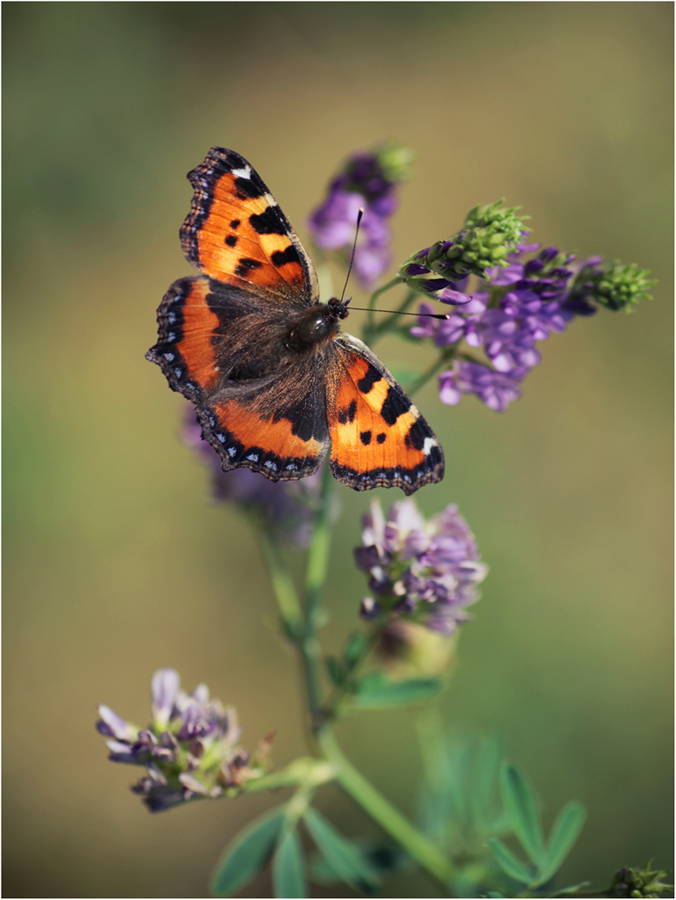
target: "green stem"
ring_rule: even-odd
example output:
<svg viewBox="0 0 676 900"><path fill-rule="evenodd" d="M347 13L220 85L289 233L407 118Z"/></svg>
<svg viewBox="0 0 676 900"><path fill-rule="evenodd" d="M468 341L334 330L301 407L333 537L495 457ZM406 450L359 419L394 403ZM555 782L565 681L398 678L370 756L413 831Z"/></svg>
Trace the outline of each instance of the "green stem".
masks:
<svg viewBox="0 0 676 900"><path fill-rule="evenodd" d="M305 606L305 620L301 648L311 722L314 728L318 727L321 721L322 700L321 695L320 662L320 647L317 635L320 605L329 557L330 535L330 509L333 479L327 462L322 477L320 503L315 520L311 544L309 549L306 579Z"/></svg>
<svg viewBox="0 0 676 900"><path fill-rule="evenodd" d="M397 309L390 315L379 323L369 325L368 322L364 334L364 340L371 346L381 337L393 331L399 327L401 314L407 311L415 300L420 294L410 289Z"/></svg>
<svg viewBox="0 0 676 900"><path fill-rule="evenodd" d="M286 769L246 781L236 790L241 793L252 793L264 790L275 790L295 786L305 786L311 788L315 788L321 784L336 780L336 770L330 763L312 758L299 758L289 765Z"/></svg>
<svg viewBox="0 0 676 900"><path fill-rule="evenodd" d="M349 761L345 756L328 729L323 729L318 736L320 745L327 759L335 765L337 781L346 793L436 881L447 893L449 881L454 873L454 867L438 848L414 827Z"/></svg>
<svg viewBox="0 0 676 900"><path fill-rule="evenodd" d="M303 615L301 605L290 573L284 557L280 550L279 546L266 530L260 528L260 542L268 568L273 588L285 629L289 637L295 640L302 634L303 626Z"/></svg>
<svg viewBox="0 0 676 900"><path fill-rule="evenodd" d="M374 292L371 296L368 307L366 328L365 329L365 334L370 334L374 328L374 307L376 299L382 294L399 284L404 280L399 276L397 276Z"/></svg>
<svg viewBox="0 0 676 900"><path fill-rule="evenodd" d="M414 382L413 386L409 389L408 393L412 394L418 391L434 377L440 371L442 367L453 359L456 353L457 345L454 345L445 349L431 366Z"/></svg>

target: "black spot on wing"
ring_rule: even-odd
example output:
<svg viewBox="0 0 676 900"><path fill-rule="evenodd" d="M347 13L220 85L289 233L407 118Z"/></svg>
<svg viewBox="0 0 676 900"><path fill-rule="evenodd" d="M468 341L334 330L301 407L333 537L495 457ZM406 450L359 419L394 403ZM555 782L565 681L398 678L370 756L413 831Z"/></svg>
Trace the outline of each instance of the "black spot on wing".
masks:
<svg viewBox="0 0 676 900"><path fill-rule="evenodd" d="M228 235L225 239L225 244L231 247L235 247L238 241L238 238L234 235Z"/></svg>
<svg viewBox="0 0 676 900"><path fill-rule="evenodd" d="M249 215L249 221L254 229L259 234L278 234L283 235L287 233L287 229L283 221L281 221L278 213L275 207L269 206L263 213Z"/></svg>
<svg viewBox="0 0 676 900"><path fill-rule="evenodd" d="M229 226L236 230L239 226L241 224L241 220L237 219L232 219Z"/></svg>
<svg viewBox="0 0 676 900"><path fill-rule="evenodd" d="M266 192L265 186L260 178L253 170L249 178L239 177L235 178L234 183L238 196L242 199L252 198L253 199L260 197Z"/></svg>
<svg viewBox="0 0 676 900"><path fill-rule="evenodd" d="M423 450L425 438L431 436L431 432L423 427L419 421L415 421L411 426L405 438L406 447L412 447L417 450Z"/></svg>
<svg viewBox="0 0 676 900"><path fill-rule="evenodd" d="M279 267L288 263L300 263L300 257L294 245L291 243L285 251L277 251L271 255L271 260L276 267Z"/></svg>
<svg viewBox="0 0 676 900"><path fill-rule="evenodd" d="M261 262L250 258L244 257L240 258L234 273L240 277L244 277L248 272L261 266Z"/></svg>
<svg viewBox="0 0 676 900"><path fill-rule="evenodd" d="M440 445L436 444L431 447L428 455L427 456L428 464L433 467L439 466L443 461L443 457Z"/></svg>
<svg viewBox="0 0 676 900"><path fill-rule="evenodd" d="M378 371L374 367L369 365L369 367L365 375L357 383L358 390L365 394L369 393L375 383L377 383L382 377Z"/></svg>
<svg viewBox="0 0 676 900"><path fill-rule="evenodd" d="M403 394L397 391L390 385L387 396L380 411L385 422L389 425L393 425L399 416L405 413L410 409L411 403Z"/></svg>
<svg viewBox="0 0 676 900"><path fill-rule="evenodd" d="M378 444L381 444L385 442L386 438L386 434L382 432L377 435L376 439Z"/></svg>
<svg viewBox="0 0 676 900"><path fill-rule="evenodd" d="M363 445L367 446L371 443L372 433L370 430L364 432L360 432L360 439Z"/></svg>
<svg viewBox="0 0 676 900"><path fill-rule="evenodd" d="M327 440L328 434L328 427L323 409L317 410L313 405L314 399L310 398L301 400L293 405L287 405L283 410L276 412L273 418L273 422L277 422L284 418L290 422L292 434L307 442L313 439L321 443Z"/></svg>
<svg viewBox="0 0 676 900"><path fill-rule="evenodd" d="M339 424L347 424L347 422L353 422L356 414L357 407L356 400L352 400L349 406L345 409L339 410L338 415Z"/></svg>

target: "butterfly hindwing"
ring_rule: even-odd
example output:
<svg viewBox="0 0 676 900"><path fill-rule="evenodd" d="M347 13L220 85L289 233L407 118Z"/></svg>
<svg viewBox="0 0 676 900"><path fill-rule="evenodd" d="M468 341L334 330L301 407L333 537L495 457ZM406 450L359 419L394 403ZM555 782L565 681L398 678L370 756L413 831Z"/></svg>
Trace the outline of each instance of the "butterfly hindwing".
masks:
<svg viewBox="0 0 676 900"><path fill-rule="evenodd" d="M380 486L398 486L408 495L426 483L441 481L444 473L443 451L430 427L393 377L380 361L362 342L348 334L341 333L334 342L337 356L329 382L328 407L329 430L331 438L331 468L335 477L358 491Z"/></svg>
<svg viewBox="0 0 676 900"><path fill-rule="evenodd" d="M219 380L218 359L212 338L220 323L219 318L210 305L210 287L208 279L202 277L186 278L175 281L165 295L157 313L159 331L157 344L146 353L146 358L159 365L167 378L171 387L194 402L198 402L214 388Z"/></svg>
<svg viewBox="0 0 676 900"><path fill-rule="evenodd" d="M205 438L220 455L224 471L242 466L262 473L272 480L296 480L316 471L327 453L329 442L323 368L319 359L313 358L303 368L293 367L263 378L250 379L226 387L205 406L198 407L197 414Z"/></svg>
<svg viewBox="0 0 676 900"><path fill-rule="evenodd" d="M246 160L232 151L215 147L210 150L203 163L189 173L188 177L195 190L190 212L181 229L181 243L187 259L211 278L227 283L262 288L276 296L277 301L306 305L316 302L318 294L317 278L313 265L288 221L260 177Z"/></svg>

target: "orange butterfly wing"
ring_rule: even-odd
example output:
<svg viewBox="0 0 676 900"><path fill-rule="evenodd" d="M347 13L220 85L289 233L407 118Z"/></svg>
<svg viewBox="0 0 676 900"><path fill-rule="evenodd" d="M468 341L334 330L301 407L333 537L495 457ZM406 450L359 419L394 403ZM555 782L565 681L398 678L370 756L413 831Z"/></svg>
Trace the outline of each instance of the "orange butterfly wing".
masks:
<svg viewBox="0 0 676 900"><path fill-rule="evenodd" d="M314 267L292 227L262 180L246 160L231 150L212 148L202 164L187 175L195 190L190 212L181 229L181 243L188 261L211 278L243 287L252 286L275 296L277 300L306 305L317 302L318 284Z"/></svg>
<svg viewBox="0 0 676 900"><path fill-rule="evenodd" d="M347 333L341 333L334 342L337 354L328 400L328 417L331 442L331 469L336 478L357 490L398 486L408 495L425 484L440 481L444 473L444 460L442 448L428 424L387 369L365 344Z"/></svg>

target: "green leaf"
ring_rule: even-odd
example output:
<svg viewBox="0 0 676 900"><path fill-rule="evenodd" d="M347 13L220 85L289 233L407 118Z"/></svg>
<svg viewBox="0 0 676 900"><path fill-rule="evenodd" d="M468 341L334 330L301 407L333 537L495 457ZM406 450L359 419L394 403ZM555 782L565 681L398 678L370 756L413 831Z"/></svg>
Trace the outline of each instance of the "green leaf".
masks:
<svg viewBox="0 0 676 900"><path fill-rule="evenodd" d="M304 822L315 844L329 866L339 878L349 885L358 889L370 888L378 882L378 875L365 859L362 853L356 846L346 839L321 815L316 810L309 808L303 818Z"/></svg>
<svg viewBox="0 0 676 900"><path fill-rule="evenodd" d="M237 892L263 868L271 852L285 820L284 812L277 809L257 819L237 835L225 850L214 871L210 885L211 893L217 897L227 897Z"/></svg>
<svg viewBox="0 0 676 900"><path fill-rule="evenodd" d="M590 887L592 882L583 882L575 885L568 886L561 889L551 896L555 898L570 896Z"/></svg>
<svg viewBox="0 0 676 900"><path fill-rule="evenodd" d="M538 874L538 882L543 884L550 880L559 869L578 838L586 817L586 812L583 806L575 801L571 801L562 808L553 824L550 834L544 861Z"/></svg>
<svg viewBox="0 0 676 900"><path fill-rule="evenodd" d="M498 742L491 740L484 740L479 743L474 766L474 784L469 799L473 822L478 830L490 831L497 819L497 792L500 767L501 750Z"/></svg>
<svg viewBox="0 0 676 900"><path fill-rule="evenodd" d="M521 769L513 765L504 765L501 772L501 796L512 828L524 849L533 863L539 868L543 865L545 857L545 848L541 822L537 809L536 795L530 783Z"/></svg>
<svg viewBox="0 0 676 900"><path fill-rule="evenodd" d="M384 839L362 838L352 840L352 844L359 851L366 864L370 866L378 880L383 876L410 864L410 859L399 846ZM310 879L323 884L335 884L341 880L323 856L316 854L312 860L310 868L311 872Z"/></svg>
<svg viewBox="0 0 676 900"><path fill-rule="evenodd" d="M529 885L533 882L533 874L498 838L490 838L487 842L488 846L496 860L505 873L511 878L524 884Z"/></svg>
<svg viewBox="0 0 676 900"><path fill-rule="evenodd" d="M447 772L451 817L459 828L462 834L467 835L470 830L470 814L471 800L474 787L471 776L471 770L474 745L471 740L459 740L453 742L448 749L446 766Z"/></svg>
<svg viewBox="0 0 676 900"><path fill-rule="evenodd" d="M329 678L335 686L340 687L344 684L345 678L345 674L341 662L334 656L327 656L325 659L325 667Z"/></svg>
<svg viewBox="0 0 676 900"><path fill-rule="evenodd" d="M357 685L356 691L352 699L353 704L361 709L385 708L402 705L433 698L439 694L444 686L443 682L437 679L427 678L414 679L403 681L391 681L381 673L373 673L360 681Z"/></svg>
<svg viewBox="0 0 676 900"><path fill-rule="evenodd" d="M359 662L366 648L367 642L366 638L361 632L355 632L347 638L344 649L343 656L346 667L351 672Z"/></svg>
<svg viewBox="0 0 676 900"><path fill-rule="evenodd" d="M272 872L275 897L282 898L308 898L308 893L305 875L301 844L296 829L285 832L278 845L273 860Z"/></svg>

